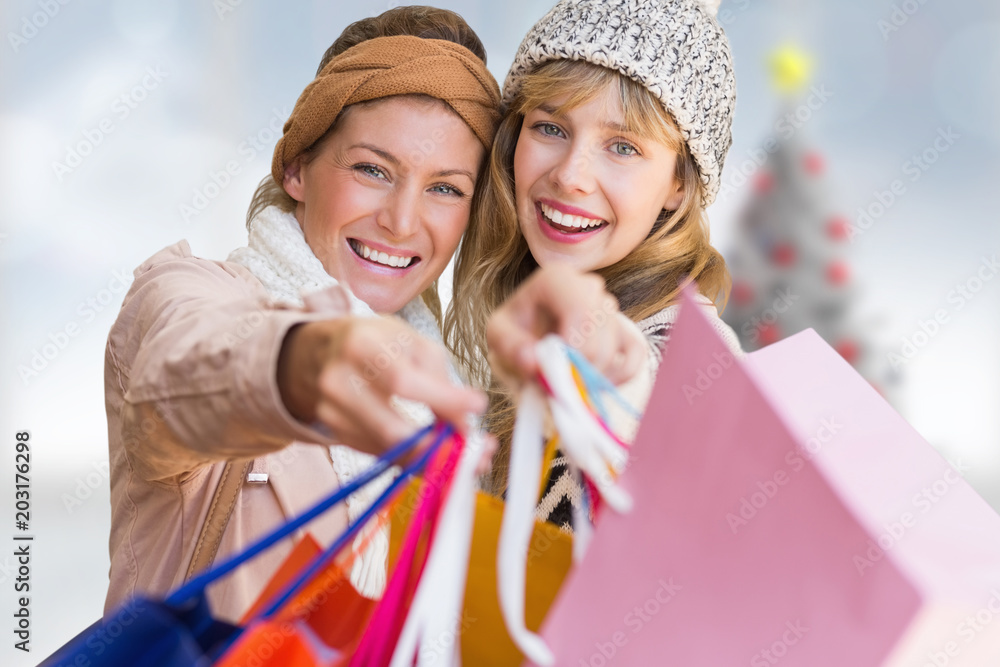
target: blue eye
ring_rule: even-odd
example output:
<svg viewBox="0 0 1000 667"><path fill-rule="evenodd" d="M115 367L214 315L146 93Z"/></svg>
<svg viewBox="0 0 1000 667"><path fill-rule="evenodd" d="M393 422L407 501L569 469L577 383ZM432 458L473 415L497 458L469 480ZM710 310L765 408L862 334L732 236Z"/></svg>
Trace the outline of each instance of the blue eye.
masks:
<svg viewBox="0 0 1000 667"><path fill-rule="evenodd" d="M632 156L638 154L638 149L633 145L627 142L619 141L613 144L614 151L617 155L624 156Z"/></svg>
<svg viewBox="0 0 1000 667"><path fill-rule="evenodd" d="M360 171L372 177L387 180L387 176L381 168L371 164L358 164L353 167L355 170Z"/></svg>
<svg viewBox="0 0 1000 667"><path fill-rule="evenodd" d="M463 197L465 196L463 192L457 188L451 185L447 184L439 184L431 187L432 192L433 191L455 196L459 197Z"/></svg>

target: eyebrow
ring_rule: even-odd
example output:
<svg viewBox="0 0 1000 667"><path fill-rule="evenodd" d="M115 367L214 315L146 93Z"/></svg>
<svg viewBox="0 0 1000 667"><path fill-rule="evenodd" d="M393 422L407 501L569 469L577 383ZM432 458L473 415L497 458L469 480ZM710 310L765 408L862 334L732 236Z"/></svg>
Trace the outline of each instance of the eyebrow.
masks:
<svg viewBox="0 0 1000 667"><path fill-rule="evenodd" d="M372 144L362 143L351 145L350 149L361 148L376 154L394 166L400 166L400 160L393 154ZM440 171L433 174L434 177L444 177L456 175L460 175L465 176L475 183L476 179L470 171L462 169L450 169Z"/></svg>
<svg viewBox="0 0 1000 667"><path fill-rule="evenodd" d="M623 124L614 121L604 120L601 124L602 127L621 133L635 134L636 133ZM542 103L537 108L547 114L556 117L563 117L565 114L559 114L554 106Z"/></svg>

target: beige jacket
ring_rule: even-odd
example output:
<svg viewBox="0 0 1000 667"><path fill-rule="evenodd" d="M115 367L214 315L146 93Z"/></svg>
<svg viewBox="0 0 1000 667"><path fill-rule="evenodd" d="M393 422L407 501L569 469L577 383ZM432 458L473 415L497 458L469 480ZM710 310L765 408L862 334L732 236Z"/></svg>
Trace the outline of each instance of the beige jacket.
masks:
<svg viewBox="0 0 1000 667"><path fill-rule="evenodd" d="M339 485L329 456L329 438L293 419L282 404L276 382L276 364L283 337L293 324L323 319L323 315L284 309L272 305L260 282L240 265L194 258L185 240L155 254L135 271L135 278L108 338L105 366L105 388L111 470L110 584L104 610L108 613L132 594L162 595L182 584L226 458L256 458L254 471L268 473L267 483L245 483L219 548L217 562L304 509ZM237 620L254 600L293 544L290 537L208 589L214 614L223 619ZM347 527L347 512L339 506L307 527L322 544L328 544Z"/></svg>

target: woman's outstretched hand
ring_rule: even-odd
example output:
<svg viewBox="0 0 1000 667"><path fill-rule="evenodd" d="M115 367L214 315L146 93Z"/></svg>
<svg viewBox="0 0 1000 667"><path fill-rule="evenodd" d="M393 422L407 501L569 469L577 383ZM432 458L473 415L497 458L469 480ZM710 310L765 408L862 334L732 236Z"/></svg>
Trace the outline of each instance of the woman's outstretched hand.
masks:
<svg viewBox="0 0 1000 667"><path fill-rule="evenodd" d="M547 334L556 333L586 356L589 361L612 382L620 384L633 377L647 357L647 345L639 329L620 313L617 301L605 288L603 279L594 274L585 274L569 266L554 265L537 269L491 317L487 329L487 341L490 351L490 362L495 372L509 384L516 386L537 376L539 367L534 350L535 343Z"/></svg>
<svg viewBox="0 0 1000 667"><path fill-rule="evenodd" d="M322 422L334 433L340 443L378 455L412 434L417 427L396 411L391 402L393 396L426 404L438 418L454 424L461 434L467 435L469 413L481 414L488 403L483 392L453 384L449 375L446 351L440 344L424 338L403 322L387 317L344 317L296 325L285 337L278 363L277 378L282 399L291 414L304 423Z"/></svg>

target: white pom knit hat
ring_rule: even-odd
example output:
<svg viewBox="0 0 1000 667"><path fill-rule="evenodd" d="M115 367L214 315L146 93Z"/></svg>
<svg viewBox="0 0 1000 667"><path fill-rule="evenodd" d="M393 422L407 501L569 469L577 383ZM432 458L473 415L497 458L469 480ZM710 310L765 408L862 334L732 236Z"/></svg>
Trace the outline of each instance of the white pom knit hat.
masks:
<svg viewBox="0 0 1000 667"><path fill-rule="evenodd" d="M720 0L562 0L529 31L519 48L504 84L503 105L508 106L520 89L524 76L542 63L560 59L581 60L612 69L642 84L658 98L677 123L699 168L705 191L704 206L712 204L719 190L724 159L732 143L731 129L735 105L735 80L728 40L715 18Z"/></svg>

